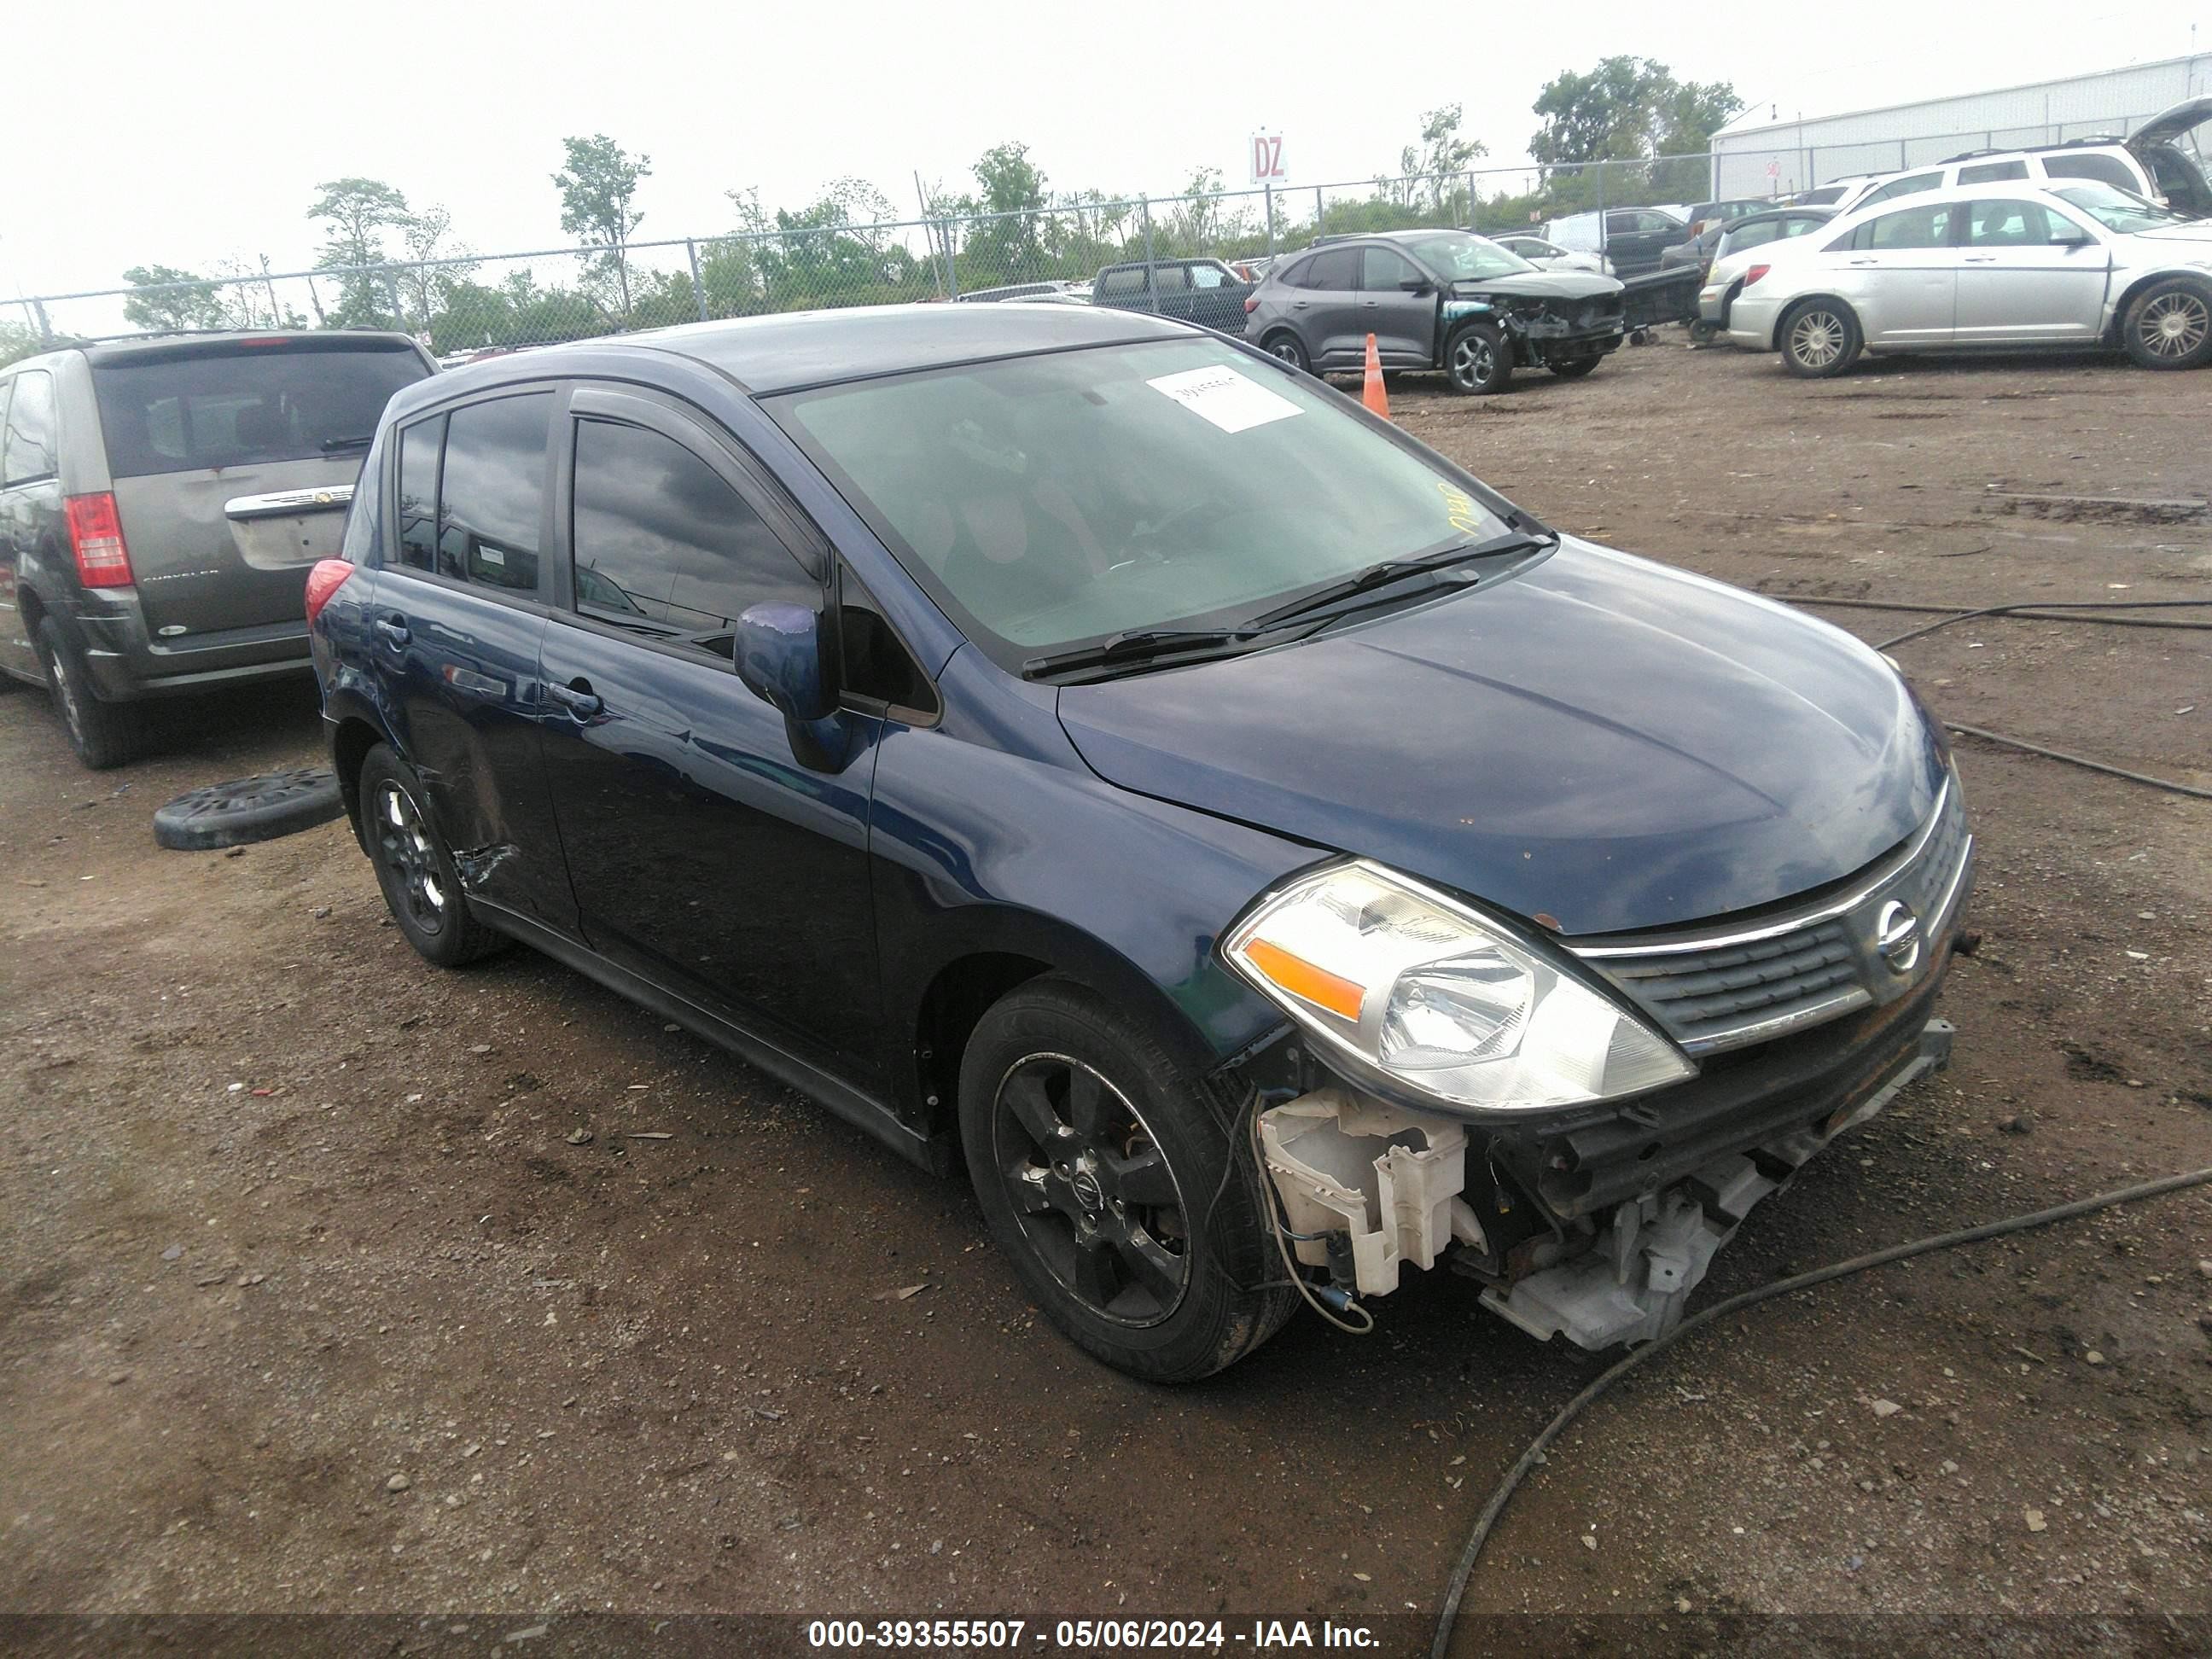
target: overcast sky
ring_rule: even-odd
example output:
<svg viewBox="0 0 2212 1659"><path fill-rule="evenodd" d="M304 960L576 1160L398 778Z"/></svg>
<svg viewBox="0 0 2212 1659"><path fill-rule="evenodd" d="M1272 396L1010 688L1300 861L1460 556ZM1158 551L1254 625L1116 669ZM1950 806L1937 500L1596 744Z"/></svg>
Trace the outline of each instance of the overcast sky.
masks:
<svg viewBox="0 0 2212 1659"><path fill-rule="evenodd" d="M302 216L321 179L368 174L453 211L458 233L479 252L562 246L553 173L563 135L603 131L652 158L640 238L714 233L732 225L725 191L757 185L764 205L804 205L829 179L857 173L910 211L915 170L957 191L980 152L1008 138L1026 142L1054 188L1170 194L1201 164L1243 183L1246 134L1262 125L1283 131L1294 179L1357 180L1391 168L1424 110L1455 100L1497 161L1524 160L1533 100L1547 78L1614 52L1655 56L1686 79L1731 81L1747 100L1807 116L2168 57L2212 45L2212 3L2160 9L2011 0L1995 28L1991 7L1864 0L1840 8L1705 11L1607 0L1522 9L1434 3L1304 5L1280 0L1185 0L1175 5L1014 3L578 5L380 0L370 6L14 0L9 28L9 133L0 196L0 296L118 286L125 266L152 262L196 269L265 253L280 270L312 264L319 234Z"/></svg>

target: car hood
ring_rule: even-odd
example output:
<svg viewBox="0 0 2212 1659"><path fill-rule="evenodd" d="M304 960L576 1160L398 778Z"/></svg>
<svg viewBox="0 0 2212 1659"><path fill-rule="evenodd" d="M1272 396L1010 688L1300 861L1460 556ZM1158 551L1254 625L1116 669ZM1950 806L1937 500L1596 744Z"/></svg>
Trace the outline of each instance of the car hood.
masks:
<svg viewBox="0 0 2212 1659"><path fill-rule="evenodd" d="M2150 118L2127 137L2126 145L2131 150L2163 143L2171 143L2186 132L2212 118L2212 96L2203 96L2185 101Z"/></svg>
<svg viewBox="0 0 2212 1659"><path fill-rule="evenodd" d="M1455 280L1451 291L1459 297L1479 298L1493 295L1560 300L1576 300L1621 294L1623 286L1617 279L1590 271L1554 269L1510 274L1495 278Z"/></svg>
<svg viewBox="0 0 2212 1659"><path fill-rule="evenodd" d="M2196 220L2135 233L2119 239L2123 241L2135 241L2171 247L2175 243L2199 245L2212 244L2212 221Z"/></svg>
<svg viewBox="0 0 2212 1659"><path fill-rule="evenodd" d="M1741 591L1569 538L1551 556L1498 583L1293 645L1174 670L1062 689L1060 721L1088 765L1115 785L1385 864L1577 936L1665 927L1764 906L1851 875L1906 838L1934 805L1943 763L1902 680L1869 648L1829 625Z"/></svg>

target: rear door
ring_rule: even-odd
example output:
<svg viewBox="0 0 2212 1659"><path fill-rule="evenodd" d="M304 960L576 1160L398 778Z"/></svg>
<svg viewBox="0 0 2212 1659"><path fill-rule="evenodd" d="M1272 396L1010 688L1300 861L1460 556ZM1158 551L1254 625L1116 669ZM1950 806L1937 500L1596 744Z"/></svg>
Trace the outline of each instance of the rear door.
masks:
<svg viewBox="0 0 2212 1659"><path fill-rule="evenodd" d="M1952 244L1961 216L1960 203L1938 203L1902 208L1862 223L1850 236L1838 268L1838 285L1857 310L1868 344L1936 345L1950 343L1955 330L1960 251Z"/></svg>
<svg viewBox="0 0 2212 1659"><path fill-rule="evenodd" d="M1301 289L1292 302L1316 368L1347 368L1364 363L1364 313L1360 283L1360 251L1356 247L1334 247L1323 249L1307 262L1301 274Z"/></svg>
<svg viewBox="0 0 2212 1659"><path fill-rule="evenodd" d="M1361 249L1361 308L1364 315L1364 331L1376 334L1381 361L1391 366L1428 367L1433 365L1438 297L1435 283L1399 250L1379 244L1370 244ZM1410 292L1404 285L1409 283L1423 285L1424 292Z"/></svg>
<svg viewBox="0 0 2212 1659"><path fill-rule="evenodd" d="M36 677L42 672L20 605L19 581L25 563L33 559L42 536L58 547L62 506L52 375L46 370L27 369L0 383L0 665L21 676Z"/></svg>
<svg viewBox="0 0 2212 1659"><path fill-rule="evenodd" d="M371 614L372 648L395 711L395 738L422 778L435 823L453 849L462 884L472 895L569 933L576 919L543 774L538 723L544 705L538 660L550 599L543 550L550 520L548 439L558 409L555 390L518 388L421 418L398 429L394 498L395 555L380 572Z"/></svg>
<svg viewBox="0 0 2212 1659"><path fill-rule="evenodd" d="M850 1077L879 1082L876 962L867 848L868 792L881 720L854 713L849 757L835 774L799 765L783 716L745 687L734 671L734 626L744 610L772 600L824 608L828 551L754 460L703 417L659 397L589 385L576 389L562 445L571 471L563 558L569 592L544 639L544 756L586 939L606 957L757 1033L781 1034Z"/></svg>
<svg viewBox="0 0 2212 1659"><path fill-rule="evenodd" d="M88 354L107 465L149 631L167 638L301 621L305 572L318 559L335 553L350 490L385 404L393 392L431 372L418 351L405 341L336 335L315 338L227 339L98 349ZM234 523L231 503L259 501L263 508Z"/></svg>
<svg viewBox="0 0 2212 1659"><path fill-rule="evenodd" d="M2085 234L2072 222L2039 202L2006 198L1974 200L1968 204L1957 289L1957 338L1960 343L2090 340L2100 333L2112 261L2101 239L2078 246L2056 244L2053 237Z"/></svg>

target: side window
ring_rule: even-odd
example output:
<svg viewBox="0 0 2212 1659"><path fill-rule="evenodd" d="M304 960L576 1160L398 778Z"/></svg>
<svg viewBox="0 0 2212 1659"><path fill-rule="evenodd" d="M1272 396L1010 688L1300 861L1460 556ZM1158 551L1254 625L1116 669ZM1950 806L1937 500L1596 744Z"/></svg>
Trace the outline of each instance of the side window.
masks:
<svg viewBox="0 0 2212 1659"><path fill-rule="evenodd" d="M1116 297L1129 295L1141 292L1144 287L1143 272L1140 268L1124 268L1106 272L1098 281L1096 290L1102 295Z"/></svg>
<svg viewBox="0 0 2212 1659"><path fill-rule="evenodd" d="M1639 231L1638 215L1627 211L1618 211L1607 216L1605 228L1608 236L1621 236L1632 234Z"/></svg>
<svg viewBox="0 0 2212 1659"><path fill-rule="evenodd" d="M1214 289L1221 288L1229 279L1225 273L1218 267L1208 264L1188 266L1190 285L1196 289Z"/></svg>
<svg viewBox="0 0 2212 1659"><path fill-rule="evenodd" d="M2050 214L2040 204L2020 199L1976 200L1968 206L1967 242L1977 247L2048 246L2054 233Z"/></svg>
<svg viewBox="0 0 2212 1659"><path fill-rule="evenodd" d="M1808 216L1782 221L1778 235L1784 239L1808 235L1816 232L1828 222L1823 217Z"/></svg>
<svg viewBox="0 0 2212 1659"><path fill-rule="evenodd" d="M2043 158L2043 170L2048 177L2095 180L2135 193L2141 193L2141 184L2125 164L2115 157L2107 155L2088 154L2075 155L2050 155Z"/></svg>
<svg viewBox="0 0 2212 1659"><path fill-rule="evenodd" d="M442 414L406 427L400 434L397 514L399 562L404 567L428 572L435 568L438 472L447 421Z"/></svg>
<svg viewBox="0 0 2212 1659"><path fill-rule="evenodd" d="M54 429L54 397L52 375L44 370L27 370L16 375L6 416L3 443L0 443L0 484L10 486L53 476L56 471Z"/></svg>
<svg viewBox="0 0 2212 1659"><path fill-rule="evenodd" d="M1315 256L1307 267L1309 274L1304 285L1311 289L1328 291L1352 291L1358 288L1359 250L1353 248L1329 249Z"/></svg>
<svg viewBox="0 0 2212 1659"><path fill-rule="evenodd" d="M1367 292L1397 292L1404 282L1423 280L1421 273L1407 258L1391 248L1370 246L1361 251L1363 258L1361 288Z"/></svg>
<svg viewBox="0 0 2212 1659"><path fill-rule="evenodd" d="M1155 268L1155 291L1161 294L1186 292L1191 284L1191 274L1188 268L1182 265L1164 264Z"/></svg>
<svg viewBox="0 0 2212 1659"><path fill-rule="evenodd" d="M379 432L365 456L354 495L346 514L337 557L359 567L372 560L382 542L382 483L385 459L391 440L389 428Z"/></svg>
<svg viewBox="0 0 2212 1659"><path fill-rule="evenodd" d="M821 585L802 568L759 514L701 457L663 434L594 418L575 422L573 552L576 609L581 613L667 643L687 646L727 661L733 656L735 621L746 608L769 600L820 606Z"/></svg>
<svg viewBox="0 0 2212 1659"><path fill-rule="evenodd" d="M2026 160L1975 164L1961 167L1955 181L1961 185L1977 183L2022 179L2029 176Z"/></svg>
<svg viewBox="0 0 2212 1659"><path fill-rule="evenodd" d="M1928 173L1896 179L1869 192L1857 205L1863 207L1939 187L1943 180L1939 173Z"/></svg>
<svg viewBox="0 0 2212 1659"><path fill-rule="evenodd" d="M440 574L511 592L534 594L539 591L538 537L547 467L546 430L553 398L551 392L537 392L461 407L449 414L440 492L436 568Z"/></svg>
<svg viewBox="0 0 2212 1659"><path fill-rule="evenodd" d="M1291 265L1284 270L1279 281L1285 286L1304 289L1312 287L1310 277L1315 261L1305 259Z"/></svg>
<svg viewBox="0 0 2212 1659"><path fill-rule="evenodd" d="M1763 245L1777 239L1783 227L1777 222L1766 221L1740 227L1730 231L1726 237L1729 252L1732 253Z"/></svg>
<svg viewBox="0 0 2212 1659"><path fill-rule="evenodd" d="M1685 227L1664 215L1646 211L1636 216L1638 221L1638 228L1646 232L1663 232L1679 234L1685 233Z"/></svg>
<svg viewBox="0 0 2212 1659"><path fill-rule="evenodd" d="M841 681L845 690L855 696L895 707L934 714L939 705L933 690L884 617L877 602L848 568L841 569Z"/></svg>
<svg viewBox="0 0 2212 1659"><path fill-rule="evenodd" d="M1861 228L1869 235L1864 246L1876 252L1935 248L1949 245L1952 205L1937 204L1899 211L1880 216ZM1861 246L1854 237L1854 246Z"/></svg>

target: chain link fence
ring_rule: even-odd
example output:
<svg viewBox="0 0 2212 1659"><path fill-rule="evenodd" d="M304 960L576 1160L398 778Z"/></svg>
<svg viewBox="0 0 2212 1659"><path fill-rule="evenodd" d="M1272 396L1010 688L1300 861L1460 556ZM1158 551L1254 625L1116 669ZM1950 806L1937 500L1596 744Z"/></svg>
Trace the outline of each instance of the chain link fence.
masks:
<svg viewBox="0 0 2212 1659"><path fill-rule="evenodd" d="M443 359L698 321L823 307L1018 297L1009 289L1081 299L1105 266L1132 261L1212 258L1237 265L1309 246L1319 235L1449 225L1498 235L1579 211L1784 194L1853 174L1923 165L1973 149L2052 143L2139 125L2130 118L1825 146L1774 148L1771 141L1722 144L1714 153L1567 166L1509 167L1155 198L1111 199L1092 192L1030 212L935 216L874 224L797 223L779 214L775 227L677 240L289 272L240 270L188 282L0 301L0 363L58 341L191 329L393 327L416 336Z"/></svg>

